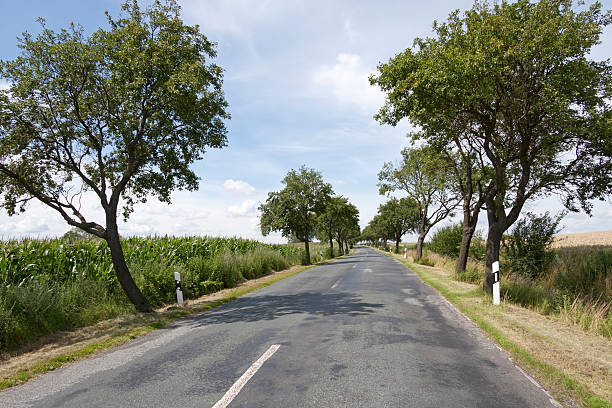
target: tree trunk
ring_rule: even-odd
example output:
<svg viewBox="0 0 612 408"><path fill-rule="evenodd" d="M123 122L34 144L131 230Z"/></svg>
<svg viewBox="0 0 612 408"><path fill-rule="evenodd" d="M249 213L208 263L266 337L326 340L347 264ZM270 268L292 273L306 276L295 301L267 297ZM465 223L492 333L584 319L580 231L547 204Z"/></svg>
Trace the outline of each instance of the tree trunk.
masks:
<svg viewBox="0 0 612 408"><path fill-rule="evenodd" d="M401 241L401 237L398 239L396 239L395 244L395 253L399 253L399 246Z"/></svg>
<svg viewBox="0 0 612 408"><path fill-rule="evenodd" d="M496 222L489 226L486 245L486 255L485 274L483 284L483 289L489 292L492 292L494 276L493 278L492 265L494 261L499 261L499 257L501 241L504 230L502 223Z"/></svg>
<svg viewBox="0 0 612 408"><path fill-rule="evenodd" d="M106 240L110 250L113 264L118 281L129 299L135 306L138 311L143 312L152 312L152 308L147 300L136 285L130 273L126 263L120 240L117 226L115 222L107 222L106 235Z"/></svg>
<svg viewBox="0 0 612 408"><path fill-rule="evenodd" d="M345 246L346 250L345 253L348 254L349 254L350 250L349 246L348 241L345 241Z"/></svg>
<svg viewBox="0 0 612 408"><path fill-rule="evenodd" d="M458 274L464 272L466 268L468 257L470 244L475 230L475 228L468 226L463 225L462 241L461 244L455 273Z"/></svg>
<svg viewBox="0 0 612 408"><path fill-rule="evenodd" d="M333 259L334 255L333 240L333 239L331 236L329 240L330 246L330 257L332 257Z"/></svg>
<svg viewBox="0 0 612 408"><path fill-rule="evenodd" d="M309 239L307 237L305 240L306 264L306 265L310 265L311 264L310 257L309 243Z"/></svg>
<svg viewBox="0 0 612 408"><path fill-rule="evenodd" d="M339 239L337 239L338 244L339 248L339 255L343 255L343 242Z"/></svg>
<svg viewBox="0 0 612 408"><path fill-rule="evenodd" d="M421 259L422 257L423 244L427 231L424 231L419 234L417 242L416 253L416 259L417 261Z"/></svg>

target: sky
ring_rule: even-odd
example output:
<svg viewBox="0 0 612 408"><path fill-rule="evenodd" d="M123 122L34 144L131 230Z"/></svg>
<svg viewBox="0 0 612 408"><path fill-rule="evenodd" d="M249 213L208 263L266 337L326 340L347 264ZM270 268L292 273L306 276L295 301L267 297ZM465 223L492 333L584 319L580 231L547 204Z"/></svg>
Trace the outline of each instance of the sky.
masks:
<svg viewBox="0 0 612 408"><path fill-rule="evenodd" d="M376 66L411 46L416 37L431 36L433 20L444 21L453 9L466 10L472 7L473 0L390 1L320 0L180 0L183 21L191 25L198 24L202 33L218 44L216 63L224 69L224 91L229 104L228 147L210 151L192 166L201 181L197 192L175 191L170 206L153 199L136 207L128 222L119 224L121 235L188 235L235 236L272 242L285 242L280 234L260 235L257 206L266 200L268 192L280 190L286 173L303 165L321 172L325 181L331 184L335 193L349 198L360 210L360 225L364 228L387 197L378 195L377 176L384 162L399 160L401 148L411 145L406 135L413 128L406 119L394 127L377 123L373 116L384 102L384 93L369 85L368 76L376 72ZM4 16L0 31L0 60L11 60L19 55L16 38L26 31L35 34L41 31L36 19L42 16L52 30L67 28L71 22L80 23L88 33L107 26L105 10L115 17L119 16L121 1L28 0L19 2L0 0ZM61 236L70 228L58 214L40 204L31 203L25 214L11 217L0 209L0 239ZM596 202L591 218L583 213L567 215L562 222L564 233L612 230L612 202ZM557 213L563 209L558 198L553 196L527 204L524 211ZM612 30L609 26L602 36L602 43L592 50L591 57L600 60L612 57ZM83 199L84 211L95 221L103 223L103 211L93 196ZM479 228L486 232L486 216L480 218ZM457 222L458 217L445 223Z"/></svg>

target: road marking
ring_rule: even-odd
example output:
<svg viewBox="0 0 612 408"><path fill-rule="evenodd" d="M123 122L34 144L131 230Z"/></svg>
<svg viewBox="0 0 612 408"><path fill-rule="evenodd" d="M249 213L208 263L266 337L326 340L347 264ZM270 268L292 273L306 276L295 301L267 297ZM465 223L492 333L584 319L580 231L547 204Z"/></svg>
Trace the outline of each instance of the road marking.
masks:
<svg viewBox="0 0 612 408"><path fill-rule="evenodd" d="M330 287L333 289L335 289L338 285L340 283L341 279L339 279Z"/></svg>
<svg viewBox="0 0 612 408"><path fill-rule="evenodd" d="M368 273L372 273L372 269L368 268L367 268L363 270L363 272Z"/></svg>
<svg viewBox="0 0 612 408"><path fill-rule="evenodd" d="M224 408L228 406L238 394L244 386L262 366L264 362L268 359L279 349L280 345L272 345L259 359L250 366L247 370L233 385L217 403L211 408Z"/></svg>
<svg viewBox="0 0 612 408"><path fill-rule="evenodd" d="M355 264L351 267L354 268L358 265Z"/></svg>

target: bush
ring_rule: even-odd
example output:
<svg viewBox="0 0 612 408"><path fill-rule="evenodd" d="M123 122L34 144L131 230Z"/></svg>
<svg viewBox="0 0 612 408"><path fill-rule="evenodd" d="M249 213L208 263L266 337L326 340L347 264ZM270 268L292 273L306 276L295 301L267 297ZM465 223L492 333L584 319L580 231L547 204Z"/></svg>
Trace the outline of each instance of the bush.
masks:
<svg viewBox="0 0 612 408"><path fill-rule="evenodd" d="M561 213L555 217L550 216L547 211L543 216L537 216L529 212L527 216L518 221L511 233L503 241L507 268L520 275L534 280L540 277L545 270L549 267L554 259L554 251L550 249L553 239L554 234L559 231L558 225L565 214Z"/></svg>
<svg viewBox="0 0 612 408"><path fill-rule="evenodd" d="M476 231L473 236L470 245L468 256L472 259L478 261L484 261L486 258L486 242L481 235L480 231Z"/></svg>
<svg viewBox="0 0 612 408"><path fill-rule="evenodd" d="M430 242L426 244L428 249L441 255L452 257L458 257L462 239L463 229L462 224L456 224L439 228L432 237Z"/></svg>

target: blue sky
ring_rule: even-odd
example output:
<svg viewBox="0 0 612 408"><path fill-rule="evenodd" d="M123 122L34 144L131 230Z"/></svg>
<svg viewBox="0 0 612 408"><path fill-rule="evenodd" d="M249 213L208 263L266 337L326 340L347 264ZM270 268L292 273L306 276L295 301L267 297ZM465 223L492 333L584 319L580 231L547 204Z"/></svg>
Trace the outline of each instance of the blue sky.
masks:
<svg viewBox="0 0 612 408"><path fill-rule="evenodd" d="M265 199L269 191L278 191L286 171L304 164L321 172L337 193L348 197L360 210L362 228L375 215L378 205L386 200L377 191L377 174L384 162L398 160L401 148L409 144L406 134L411 128L406 121L395 127L379 125L372 117L384 100L384 96L367 82L368 75L375 72L377 65L412 45L414 38L430 35L433 20L444 20L452 9L466 10L472 6L472 0L432 0L425 3L385 1L182 0L182 17L189 24L199 24L201 31L218 44L217 64L225 69L224 89L232 118L228 123L228 147L208 152L194 167L202 181L198 192L176 192L171 206L152 200L138 207L128 222L120 227L123 234L223 235L262 239L258 226L257 205ZM105 9L117 17L121 2L116 0L82 1L3 1L4 20L0 28L0 59L13 59L19 54L16 37L24 31L39 33L36 17L44 17L52 30L66 27L73 21L84 26L87 32L106 26ZM9 217L0 211L0 237L43 236L61 235L69 228L57 214L33 203L25 216ZM569 214L562 223L566 233L612 230L612 204L606 201L596 204L593 215ZM527 205L525 211L558 213L562 208L556 196ZM603 43L593 50L592 58L603 59L612 57L612 31L609 27L602 37ZM101 221L102 214L93 197L87 197L85 204L91 217ZM279 235L271 235L267 241L283 241ZM487 227L482 216L480 228Z"/></svg>

